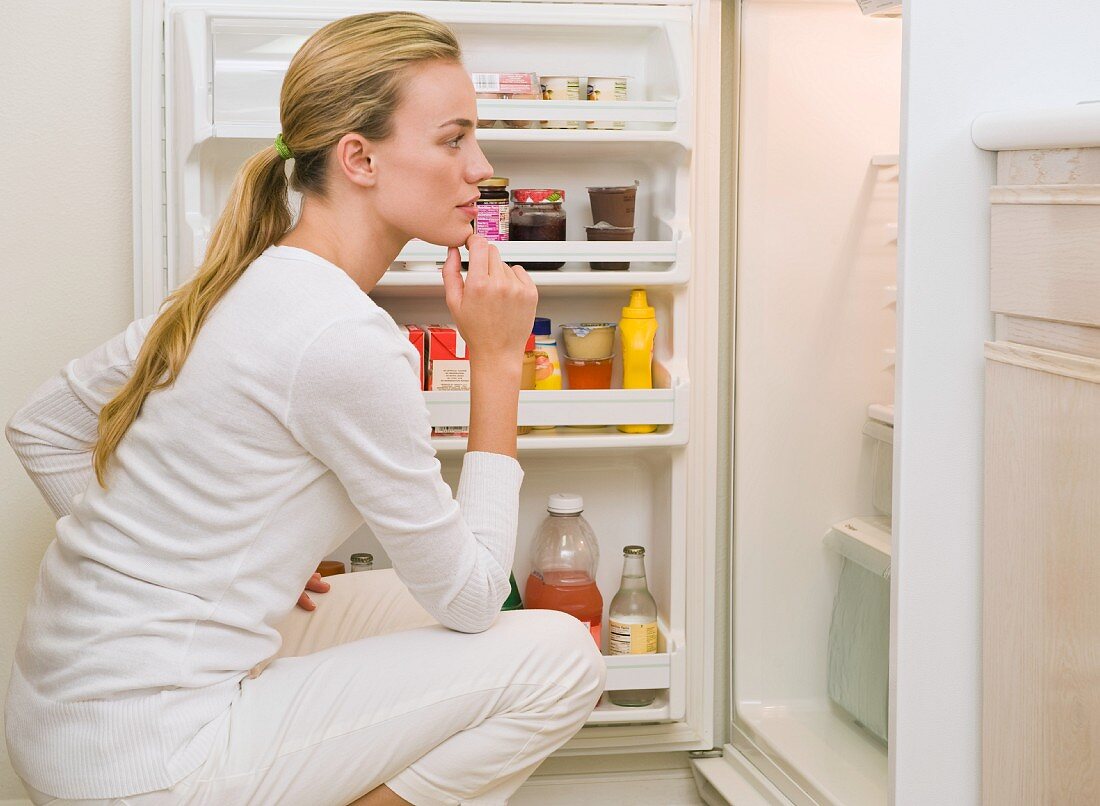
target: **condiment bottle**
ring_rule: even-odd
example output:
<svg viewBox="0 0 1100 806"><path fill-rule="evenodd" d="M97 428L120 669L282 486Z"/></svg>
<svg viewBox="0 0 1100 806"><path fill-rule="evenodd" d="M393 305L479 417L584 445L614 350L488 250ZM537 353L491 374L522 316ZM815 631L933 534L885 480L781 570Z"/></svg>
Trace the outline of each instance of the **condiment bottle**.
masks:
<svg viewBox="0 0 1100 806"><path fill-rule="evenodd" d="M624 389L649 389L653 387L652 377L653 348L655 335L658 327L654 308L648 305L646 290L633 288L628 306L622 308L622 318L619 325L622 350L623 380L622 385ZM650 433L656 430L656 425L633 425L618 425L618 430L625 433Z"/></svg>
<svg viewBox="0 0 1100 806"><path fill-rule="evenodd" d="M550 319L545 317L535 317L533 331L535 338L535 349L546 354L548 366L544 365L536 368L536 375L535 388L539 390L562 390L562 376L557 341L552 332L552 324Z"/></svg>
<svg viewBox="0 0 1100 806"><path fill-rule="evenodd" d="M558 493L550 496L547 507L548 515L541 525L536 536L533 555L533 569L527 581L524 597L527 609L552 609L571 614L586 625L597 645L601 645L603 601L595 581L599 560L598 542L591 527L581 514L583 510L583 499L580 495Z"/></svg>
<svg viewBox="0 0 1100 806"><path fill-rule="evenodd" d="M351 555L350 560L350 567L352 572L369 571L373 569L373 556L369 553L356 553Z"/></svg>
<svg viewBox="0 0 1100 806"><path fill-rule="evenodd" d="M631 545L623 548L624 564L621 585L609 606L609 655L644 654L655 654L657 650L657 610L655 602L647 587L644 559L645 550L642 546ZM616 705L637 707L648 706L655 700L658 692L653 690L608 691L609 700Z"/></svg>

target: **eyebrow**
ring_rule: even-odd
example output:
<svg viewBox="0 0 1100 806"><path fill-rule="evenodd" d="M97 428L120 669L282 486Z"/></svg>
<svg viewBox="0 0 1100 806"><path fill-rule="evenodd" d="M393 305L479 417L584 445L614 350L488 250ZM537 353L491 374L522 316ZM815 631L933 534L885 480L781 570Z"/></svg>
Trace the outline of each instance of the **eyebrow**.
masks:
<svg viewBox="0 0 1100 806"><path fill-rule="evenodd" d="M473 123L471 120L462 118L456 118L440 124L440 128L442 128L451 125L457 125L463 128L473 128Z"/></svg>

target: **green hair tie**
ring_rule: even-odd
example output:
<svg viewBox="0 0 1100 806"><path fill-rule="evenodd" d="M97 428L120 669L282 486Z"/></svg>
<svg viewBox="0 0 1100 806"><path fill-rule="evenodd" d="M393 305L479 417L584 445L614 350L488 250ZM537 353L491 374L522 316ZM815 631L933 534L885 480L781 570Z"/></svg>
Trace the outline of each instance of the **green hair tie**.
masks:
<svg viewBox="0 0 1100 806"><path fill-rule="evenodd" d="M293 157L293 153L284 141L282 133L280 133L275 137L274 145L280 156L285 160L292 159Z"/></svg>

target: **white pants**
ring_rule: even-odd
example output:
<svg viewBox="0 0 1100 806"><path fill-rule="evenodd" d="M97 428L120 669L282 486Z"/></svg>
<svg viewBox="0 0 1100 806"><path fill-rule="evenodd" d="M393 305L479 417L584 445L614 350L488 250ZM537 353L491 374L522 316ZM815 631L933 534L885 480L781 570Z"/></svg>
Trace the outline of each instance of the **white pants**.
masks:
<svg viewBox="0 0 1100 806"><path fill-rule="evenodd" d="M318 606L311 613L296 607L279 630L285 640L276 658L242 681L241 695L224 717L211 755L197 771L167 790L105 800L58 800L29 789L34 804L169 806L270 806L344 806L383 783L412 804L504 804L546 756L566 742L583 724L603 690L605 665L586 628L573 617L551 611L508 611L484 634L460 634L436 625L390 569L328 577L330 592L310 595Z"/></svg>

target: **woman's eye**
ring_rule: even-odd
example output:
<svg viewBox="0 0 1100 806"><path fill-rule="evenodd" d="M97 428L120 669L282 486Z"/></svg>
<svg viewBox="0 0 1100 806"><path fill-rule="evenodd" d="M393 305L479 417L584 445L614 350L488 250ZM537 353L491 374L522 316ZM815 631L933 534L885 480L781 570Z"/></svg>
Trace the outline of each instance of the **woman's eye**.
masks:
<svg viewBox="0 0 1100 806"><path fill-rule="evenodd" d="M460 135L447 143L448 147L455 149L459 148L460 141L463 139L464 135Z"/></svg>

